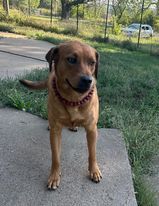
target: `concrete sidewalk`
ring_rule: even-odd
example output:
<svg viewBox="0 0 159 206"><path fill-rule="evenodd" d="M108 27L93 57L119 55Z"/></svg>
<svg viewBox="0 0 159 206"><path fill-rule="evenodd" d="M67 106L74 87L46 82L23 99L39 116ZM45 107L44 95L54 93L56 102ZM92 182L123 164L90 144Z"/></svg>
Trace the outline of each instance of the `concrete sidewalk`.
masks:
<svg viewBox="0 0 159 206"><path fill-rule="evenodd" d="M0 78L13 77L18 76L16 75L22 74L26 71L29 71L36 68L40 68L39 69L48 67L48 65L46 61L45 60L45 56L49 49L55 45L52 44L47 42L36 40L24 38L23 38L2 37L1 39L0 37ZM26 58L29 57L31 58Z"/></svg>
<svg viewBox="0 0 159 206"><path fill-rule="evenodd" d="M11 109L0 109L0 186L0 205L7 206L91 206L137 206L134 193L130 167L124 142L119 131L114 129L100 129L97 148L97 155L103 176L101 183L97 184L91 182L87 176L87 151L85 133L83 129L81 129L76 133L69 132L68 130L64 130L62 144L62 155L61 159L62 165L62 175L61 184L57 191L47 191L46 186L48 176L51 162L51 154L49 142L49 133L46 128L48 123L44 120L33 115L23 112Z"/></svg>

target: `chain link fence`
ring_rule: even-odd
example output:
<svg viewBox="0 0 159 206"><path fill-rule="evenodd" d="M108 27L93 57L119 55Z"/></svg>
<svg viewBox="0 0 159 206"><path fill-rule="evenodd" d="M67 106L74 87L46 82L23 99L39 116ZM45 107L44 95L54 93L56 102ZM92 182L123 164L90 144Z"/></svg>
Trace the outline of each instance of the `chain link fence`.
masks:
<svg viewBox="0 0 159 206"><path fill-rule="evenodd" d="M84 10L82 15L80 12L79 14L78 5L74 6L74 13L73 17L68 20L61 20L60 10L56 7L53 9L40 8L38 9L33 9L29 12L27 8L19 9L12 7L10 9L9 15L6 14L2 6L2 0L1 0L0 4L0 18L1 22L0 29L2 31L6 31L11 32L6 24L3 25L2 23L13 23L19 26L31 27L37 29L42 30L46 32L53 32L59 34L71 35L89 39L92 40L106 42L110 42L115 45L121 47L128 49L133 51L138 49L150 54L159 56L159 34L155 31L153 35L146 38L141 37L139 47L137 49L138 35L134 36L125 35L122 26L114 23L110 21L110 15L107 15L108 19L105 19L105 17L96 19L88 19L84 18ZM107 32L105 35L105 31Z"/></svg>

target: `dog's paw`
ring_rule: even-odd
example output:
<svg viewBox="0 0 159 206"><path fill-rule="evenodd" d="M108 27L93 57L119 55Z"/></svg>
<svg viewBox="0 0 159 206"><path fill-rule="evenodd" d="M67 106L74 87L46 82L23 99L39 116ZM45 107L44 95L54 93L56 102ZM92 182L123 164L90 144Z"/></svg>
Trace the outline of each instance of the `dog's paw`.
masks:
<svg viewBox="0 0 159 206"><path fill-rule="evenodd" d="M102 178L102 174L98 166L95 166L95 167L89 170L90 179L94 182L97 183L99 183Z"/></svg>
<svg viewBox="0 0 159 206"><path fill-rule="evenodd" d="M68 128L68 129L73 132L77 132L78 131L78 127L72 127Z"/></svg>
<svg viewBox="0 0 159 206"><path fill-rule="evenodd" d="M59 187L61 175L61 173L57 171L56 171L52 173L51 173L48 180L47 188L50 190L55 190Z"/></svg>

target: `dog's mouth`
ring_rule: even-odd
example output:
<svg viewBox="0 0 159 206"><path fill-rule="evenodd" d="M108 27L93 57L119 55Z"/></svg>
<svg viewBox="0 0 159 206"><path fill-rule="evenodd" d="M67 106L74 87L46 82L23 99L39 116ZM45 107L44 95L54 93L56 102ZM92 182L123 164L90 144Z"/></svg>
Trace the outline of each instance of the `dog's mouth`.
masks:
<svg viewBox="0 0 159 206"><path fill-rule="evenodd" d="M80 84L76 87L72 86L72 84L68 81L70 80L66 79L67 84L75 91L79 93L83 93L87 92L90 88L90 84L84 84L78 83Z"/></svg>

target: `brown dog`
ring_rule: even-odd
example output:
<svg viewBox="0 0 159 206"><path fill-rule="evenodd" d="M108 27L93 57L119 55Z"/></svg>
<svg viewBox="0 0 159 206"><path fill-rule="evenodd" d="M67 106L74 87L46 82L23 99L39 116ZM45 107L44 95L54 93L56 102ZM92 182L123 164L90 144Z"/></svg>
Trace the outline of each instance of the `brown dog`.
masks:
<svg viewBox="0 0 159 206"><path fill-rule="evenodd" d="M26 86L35 89L39 89L48 88L48 117L50 128L50 140L52 152L52 163L50 175L48 181L48 189L55 189L59 186L61 173L60 168L61 139L61 132L63 127L72 127L81 126L85 128L87 140L89 156L88 158L90 178L95 182L99 182L102 176L97 163L96 156L97 127L99 106L96 85L96 81L98 69L98 63L99 59L98 54L95 49L87 45L77 41L73 41L64 43L52 49L47 53L46 58L49 63L50 70L51 72L47 81L43 82L33 82L26 80L20 80Z"/></svg>

